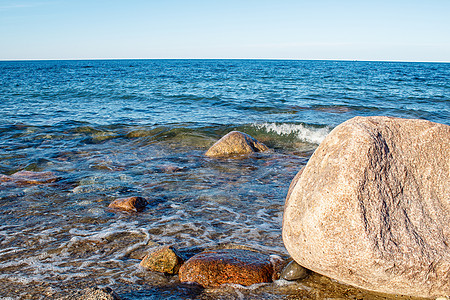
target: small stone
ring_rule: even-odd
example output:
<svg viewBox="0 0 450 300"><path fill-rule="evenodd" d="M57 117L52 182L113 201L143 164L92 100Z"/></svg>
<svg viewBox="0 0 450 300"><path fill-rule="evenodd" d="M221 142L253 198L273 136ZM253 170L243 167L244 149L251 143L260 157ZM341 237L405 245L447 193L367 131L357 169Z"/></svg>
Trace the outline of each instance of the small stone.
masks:
<svg viewBox="0 0 450 300"><path fill-rule="evenodd" d="M206 156L213 157L229 156L247 154L251 154L251 153L268 151L270 149L265 145L249 135L238 131L232 131L223 137L212 146L209 149L205 154Z"/></svg>
<svg viewBox="0 0 450 300"><path fill-rule="evenodd" d="M272 282L273 271L273 266L269 256L264 254L252 251L239 249L224 249L220 250L210 251L200 253L192 257L181 266L179 273L180 282L193 282L205 287L216 287L225 284L238 284L246 286L258 283Z"/></svg>
<svg viewBox="0 0 450 300"><path fill-rule="evenodd" d="M142 197L136 196L134 197L122 198L114 200L112 203L110 203L108 207L122 210L129 211L139 212L143 210L146 207L148 203L146 199Z"/></svg>
<svg viewBox="0 0 450 300"><path fill-rule="evenodd" d="M308 273L307 269L304 268L294 261L291 261L282 271L280 277L281 278L290 281L303 279L307 277Z"/></svg>
<svg viewBox="0 0 450 300"><path fill-rule="evenodd" d="M183 263L183 260L180 255L173 247L169 246L164 246L158 248L144 257L140 264L143 267L155 271L173 275L178 273L180 267Z"/></svg>

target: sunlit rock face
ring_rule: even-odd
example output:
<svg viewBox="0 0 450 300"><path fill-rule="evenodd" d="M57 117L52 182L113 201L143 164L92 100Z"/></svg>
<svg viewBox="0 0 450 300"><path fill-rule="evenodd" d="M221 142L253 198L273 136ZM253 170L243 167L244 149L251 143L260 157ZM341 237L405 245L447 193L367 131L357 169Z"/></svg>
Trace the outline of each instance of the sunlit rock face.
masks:
<svg viewBox="0 0 450 300"><path fill-rule="evenodd" d="M269 150L267 146L257 140L248 134L237 131L232 131L223 137L212 146L209 149L205 154L206 156L213 157L218 157L238 155L249 154L257 152L263 152Z"/></svg>
<svg viewBox="0 0 450 300"><path fill-rule="evenodd" d="M148 203L148 202L145 198L137 196L132 197L116 199L108 205L109 208L132 212L139 212L144 210Z"/></svg>
<svg viewBox="0 0 450 300"><path fill-rule="evenodd" d="M450 126L425 121L384 117L356 117L336 127L319 146L307 164L292 183L286 200L283 223L283 238L285 246L295 261L309 269L348 284L379 292L427 297L450 296L450 182L449 178L450 144Z"/></svg>
<svg viewBox="0 0 450 300"><path fill-rule="evenodd" d="M216 287L225 284L238 284L248 286L258 283L272 282L273 278L274 268L270 256L260 253L252 251L240 249L224 249L202 252L192 257L181 266L179 273L180 282L194 282L204 287Z"/></svg>

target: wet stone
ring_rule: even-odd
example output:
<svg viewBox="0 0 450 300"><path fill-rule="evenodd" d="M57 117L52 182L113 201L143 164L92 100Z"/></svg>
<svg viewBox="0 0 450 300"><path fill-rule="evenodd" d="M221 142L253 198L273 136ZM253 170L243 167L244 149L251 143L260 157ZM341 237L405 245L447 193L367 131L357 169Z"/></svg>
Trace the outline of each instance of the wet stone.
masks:
<svg viewBox="0 0 450 300"><path fill-rule="evenodd" d="M146 199L142 197L130 197L126 198L123 198L117 199L110 203L108 207L111 208L127 211L131 211L138 212L142 211L146 207L148 203Z"/></svg>
<svg viewBox="0 0 450 300"><path fill-rule="evenodd" d="M251 153L268 151L270 149L268 147L251 136L245 133L237 131L233 131L224 136L213 145L209 149L205 154L206 156L213 157L233 156L234 155L251 154Z"/></svg>
<svg viewBox="0 0 450 300"><path fill-rule="evenodd" d="M200 253L192 257L181 266L179 273L180 282L191 282L196 283L204 287L216 287L225 284L238 284L248 286L258 283L271 282L274 271L270 256L260 253L252 251L240 249L221 249L223 250L209 251Z"/></svg>
<svg viewBox="0 0 450 300"><path fill-rule="evenodd" d="M183 264L183 260L178 252L173 247L169 246L164 246L158 248L154 251L146 255L141 262L140 266L147 268L153 271L161 272L172 275L177 274L179 270L181 265Z"/></svg>
<svg viewBox="0 0 450 300"><path fill-rule="evenodd" d="M107 287L105 288L88 288L84 290L77 292L72 295L66 296L58 299L61 300L121 300L121 299L111 288Z"/></svg>
<svg viewBox="0 0 450 300"><path fill-rule="evenodd" d="M282 271L280 277L282 279L290 281L303 279L307 277L308 275L308 270L301 266L297 263L295 261L291 261L291 262L287 264L285 268Z"/></svg>

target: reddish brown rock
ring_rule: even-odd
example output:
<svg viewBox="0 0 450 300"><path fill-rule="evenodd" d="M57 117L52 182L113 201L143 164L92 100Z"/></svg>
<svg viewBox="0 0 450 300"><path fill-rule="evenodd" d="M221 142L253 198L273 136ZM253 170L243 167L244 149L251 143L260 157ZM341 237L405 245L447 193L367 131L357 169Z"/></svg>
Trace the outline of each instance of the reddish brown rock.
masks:
<svg viewBox="0 0 450 300"><path fill-rule="evenodd" d="M123 210L128 211L140 212L141 211L145 208L148 203L146 199L142 197L137 196L134 197L122 198L114 200L112 203L110 203L108 207L111 208Z"/></svg>
<svg viewBox="0 0 450 300"><path fill-rule="evenodd" d="M223 137L212 146L209 149L204 155L212 157L229 156L246 154L250 154L256 152L262 152L267 151L270 149L265 145L249 135L238 131L232 131Z"/></svg>
<svg viewBox="0 0 450 300"><path fill-rule="evenodd" d="M385 293L425 297L450 296L450 126L427 121L384 117L356 117L336 127L319 146L304 168L293 181L286 200L283 222L283 238L286 249L297 263L313 271L342 282L369 290Z"/></svg>
<svg viewBox="0 0 450 300"><path fill-rule="evenodd" d="M181 265L183 264L183 260L176 250L170 246L163 246L150 253L144 257L140 264L141 266L149 269L155 271L173 275L173 274L177 274L179 270Z"/></svg>
<svg viewBox="0 0 450 300"><path fill-rule="evenodd" d="M57 182L60 178L50 171L44 172L23 171L19 171L9 176L5 175L0 175L0 182L7 182L18 185L34 185Z"/></svg>
<svg viewBox="0 0 450 300"><path fill-rule="evenodd" d="M223 250L209 251L200 253L192 257L182 265L179 271L180 282L194 282L205 287L216 287L225 284L238 284L246 286L258 283L271 282L274 270L269 256L253 251L238 249L221 249Z"/></svg>

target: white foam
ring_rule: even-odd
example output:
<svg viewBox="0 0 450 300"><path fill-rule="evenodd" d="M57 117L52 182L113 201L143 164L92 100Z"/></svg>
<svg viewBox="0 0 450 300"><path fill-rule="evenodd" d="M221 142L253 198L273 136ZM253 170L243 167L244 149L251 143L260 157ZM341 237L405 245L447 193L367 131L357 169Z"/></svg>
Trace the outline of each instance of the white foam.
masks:
<svg viewBox="0 0 450 300"><path fill-rule="evenodd" d="M224 286L229 286L234 288L235 289L250 290L252 291L257 289L261 287L269 285L271 283L256 283L249 286L245 286L238 284L231 283L229 284L224 284Z"/></svg>
<svg viewBox="0 0 450 300"><path fill-rule="evenodd" d="M18 247L8 247L10 248L0 249L0 254L2 255L6 255L20 251L20 248Z"/></svg>
<svg viewBox="0 0 450 300"><path fill-rule="evenodd" d="M273 282L278 286L287 286L292 285L296 283L295 281L288 281L284 279L279 279Z"/></svg>
<svg viewBox="0 0 450 300"><path fill-rule="evenodd" d="M304 125L300 124L280 123L261 123L259 124L253 124L252 126L259 130L264 130L267 132L272 132L277 134L281 136L286 136L294 134L299 140L315 144L320 144L325 138L331 130L329 127L315 128L317 127L308 127Z"/></svg>

